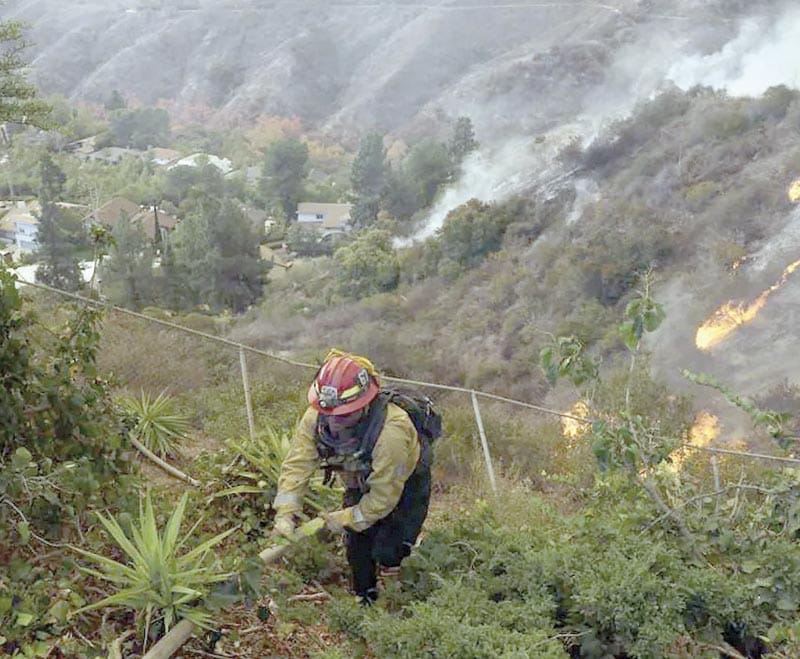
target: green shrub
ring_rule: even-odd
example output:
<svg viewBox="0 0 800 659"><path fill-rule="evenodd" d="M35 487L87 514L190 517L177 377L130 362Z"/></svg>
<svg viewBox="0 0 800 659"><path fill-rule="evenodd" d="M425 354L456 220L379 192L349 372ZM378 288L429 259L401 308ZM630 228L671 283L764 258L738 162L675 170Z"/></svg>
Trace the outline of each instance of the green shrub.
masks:
<svg viewBox="0 0 800 659"><path fill-rule="evenodd" d="M190 548L189 543L198 523L180 539L179 534L188 498L187 493L182 496L162 531L158 530L152 502L148 493L140 507L138 524L127 534L117 519L97 512L97 516L106 531L126 557L123 562L77 547L73 548L98 568L84 568L85 572L116 586L116 593L79 609L76 613L109 606L131 608L144 617L138 620L143 627L146 642L156 622L166 632L182 618L191 620L194 624L210 628L213 620L209 613L197 605L210 594L211 585L229 579L231 575L220 571L209 555L211 549L237 529L231 529Z"/></svg>
<svg viewBox="0 0 800 659"><path fill-rule="evenodd" d="M179 446L186 438L191 427L187 416L177 413L174 401L163 391L154 398L151 394L142 390L139 397L121 397L118 402L124 421L129 428L131 435L151 451L162 457L175 453Z"/></svg>

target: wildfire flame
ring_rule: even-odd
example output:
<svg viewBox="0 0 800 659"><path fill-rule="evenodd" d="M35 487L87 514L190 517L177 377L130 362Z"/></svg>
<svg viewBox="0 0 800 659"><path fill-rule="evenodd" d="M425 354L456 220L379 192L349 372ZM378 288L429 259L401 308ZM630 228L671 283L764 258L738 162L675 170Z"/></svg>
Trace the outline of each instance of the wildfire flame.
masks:
<svg viewBox="0 0 800 659"><path fill-rule="evenodd" d="M707 446L720 435L720 425L718 417L706 411L701 411L696 415L694 423L689 433L688 443L698 447L703 447ZM691 451L685 448L678 448L670 455L671 466L673 471L677 472L680 468L683 462Z"/></svg>
<svg viewBox="0 0 800 659"><path fill-rule="evenodd" d="M580 438L588 432L591 426L589 423L583 422L573 418L565 417L561 417L561 423L562 433L565 438L572 439ZM587 404L583 401L577 401L570 409L567 413L575 417L584 418L588 418L589 414L589 409Z"/></svg>
<svg viewBox="0 0 800 659"><path fill-rule="evenodd" d="M707 446L720 435L720 427L719 420L717 416L705 411L701 411L697 415L689 434L689 443L695 446L702 447Z"/></svg>
<svg viewBox="0 0 800 659"><path fill-rule="evenodd" d="M800 259L786 267L778 281L763 292L751 304L728 302L717 309L697 330L695 342L699 349L707 351L722 341L740 326L753 320L761 309L765 306L770 295L784 284L788 278L800 265Z"/></svg>

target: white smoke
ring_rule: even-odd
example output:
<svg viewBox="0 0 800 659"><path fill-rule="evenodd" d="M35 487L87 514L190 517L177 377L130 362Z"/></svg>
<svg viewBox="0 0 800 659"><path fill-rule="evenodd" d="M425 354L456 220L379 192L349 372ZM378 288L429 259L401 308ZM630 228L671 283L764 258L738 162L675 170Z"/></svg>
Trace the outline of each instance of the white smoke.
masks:
<svg viewBox="0 0 800 659"><path fill-rule="evenodd" d="M485 202L500 201L519 191L543 184L562 173L555 155L574 138L587 145L610 121L628 116L639 101L652 97L669 81L685 90L699 84L723 90L732 95L761 95L767 88L781 84L800 89L800 8L791 8L773 22L764 17L743 19L735 37L711 54L683 53L676 39L666 31L650 30L643 38L620 49L609 68L603 84L587 92L583 100L584 113L568 124L548 132L536 139L520 138L472 155L463 163L463 176L443 192L431 210L423 228L411 239L397 244L402 247L412 241L433 236L443 224L447 213L474 197Z"/></svg>
<svg viewBox="0 0 800 659"><path fill-rule="evenodd" d="M759 96L769 87L782 84L794 88L800 88L800 9L794 8L789 10L772 25L765 25L765 19L748 19L743 22L737 36L718 51L707 55L690 56L675 64L666 76L684 90L699 84L723 90L734 96Z"/></svg>
<svg viewBox="0 0 800 659"><path fill-rule="evenodd" d="M512 140L496 148L487 148L469 155L462 164L463 174L455 184L446 189L433 206L424 227L410 240L399 242L397 246L405 246L413 240L421 240L433 236L442 225L448 213L471 199L476 198L484 202L492 202L506 198L536 182L545 182L559 175L560 169L557 158L558 152L573 140L582 140L593 128L589 122L577 121L533 138Z"/></svg>

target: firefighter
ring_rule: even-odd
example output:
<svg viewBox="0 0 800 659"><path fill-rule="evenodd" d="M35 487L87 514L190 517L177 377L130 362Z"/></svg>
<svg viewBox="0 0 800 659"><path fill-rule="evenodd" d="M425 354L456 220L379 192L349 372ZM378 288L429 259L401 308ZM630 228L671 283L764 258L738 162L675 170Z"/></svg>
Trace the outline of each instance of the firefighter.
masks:
<svg viewBox="0 0 800 659"><path fill-rule="evenodd" d="M275 512L274 533L289 537L294 532L310 478L321 466L329 479L336 473L345 489L342 509L324 515L326 528L335 534L344 532L347 558L351 572L351 587L360 602L369 606L377 597L377 577L397 576L401 562L411 552L428 511L431 481L431 446L421 438L409 413L383 395L375 367L364 357L332 350L317 373L308 391L308 407L296 427L290 449L282 465L274 506Z"/></svg>

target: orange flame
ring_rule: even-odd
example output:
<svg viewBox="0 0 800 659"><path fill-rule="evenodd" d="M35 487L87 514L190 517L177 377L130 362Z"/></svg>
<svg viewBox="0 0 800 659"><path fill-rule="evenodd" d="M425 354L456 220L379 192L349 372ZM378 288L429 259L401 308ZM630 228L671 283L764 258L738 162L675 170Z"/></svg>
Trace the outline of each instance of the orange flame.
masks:
<svg viewBox="0 0 800 659"><path fill-rule="evenodd" d="M562 417L561 422L562 434L569 439L576 439L581 437L587 433L591 427L591 424L580 421L574 418ZM589 414L589 409L587 404L583 401L577 401L570 409L567 413L575 417L584 418L588 418Z"/></svg>
<svg viewBox="0 0 800 659"><path fill-rule="evenodd" d="M697 415L689 434L689 443L695 446L702 447L707 446L720 435L720 427L719 420L717 416L705 411L701 411Z"/></svg>
<svg viewBox="0 0 800 659"><path fill-rule="evenodd" d="M696 415L694 423L689 432L689 436L688 443L700 447L707 446L720 435L720 425L718 417L706 411L701 411ZM671 467L673 471L677 472L688 455L691 451L686 448L678 448L670 455Z"/></svg>
<svg viewBox="0 0 800 659"><path fill-rule="evenodd" d="M697 347L702 350L709 350L722 341L740 326L753 320L761 309L765 306L770 295L784 284L788 278L800 265L800 259L786 267L778 281L759 295L751 304L729 302L718 308L697 330L695 342Z"/></svg>

